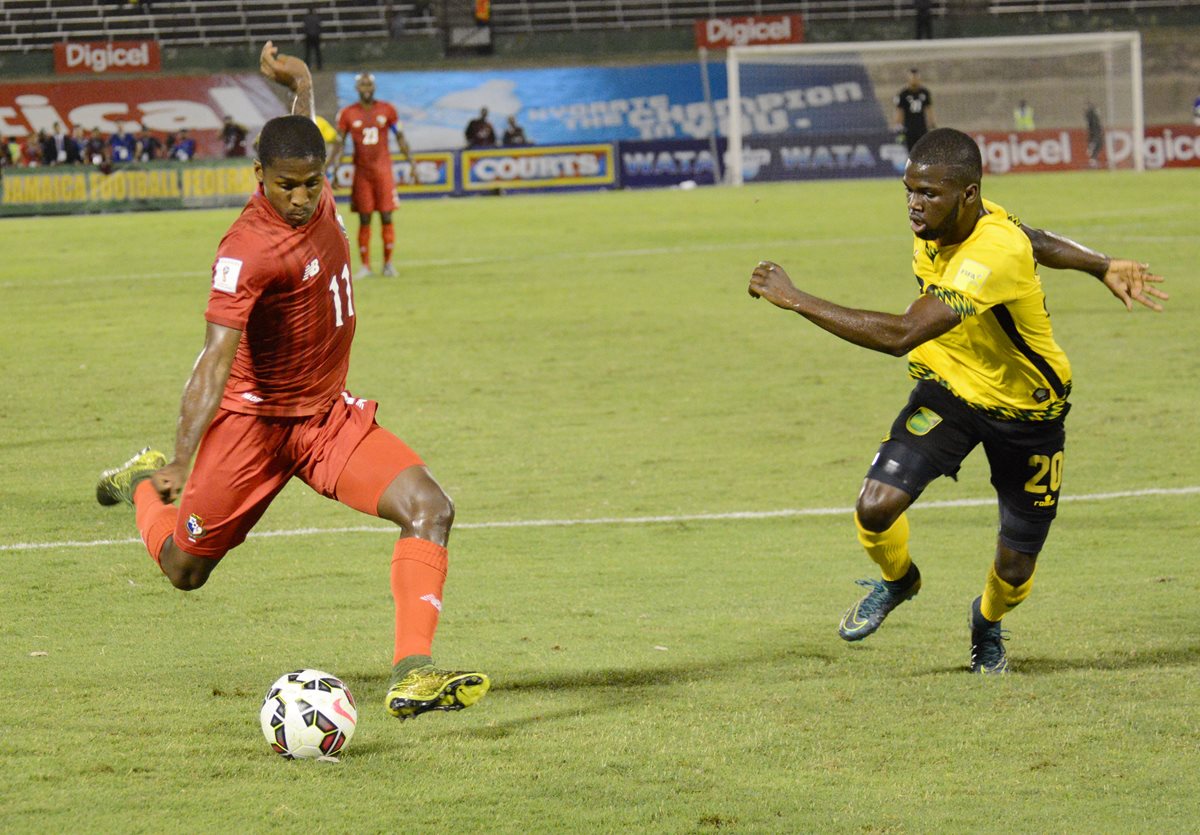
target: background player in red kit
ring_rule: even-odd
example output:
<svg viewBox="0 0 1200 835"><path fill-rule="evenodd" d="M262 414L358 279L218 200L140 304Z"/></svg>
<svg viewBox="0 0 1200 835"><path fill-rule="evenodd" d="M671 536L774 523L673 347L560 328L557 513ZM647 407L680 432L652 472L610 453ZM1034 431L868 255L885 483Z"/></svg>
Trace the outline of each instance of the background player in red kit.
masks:
<svg viewBox="0 0 1200 835"><path fill-rule="evenodd" d="M453 710L471 705L486 693L490 680L482 673L438 670L429 654L440 610L453 505L413 450L374 421L377 404L344 391L356 318L348 246L324 172L326 146L313 117L311 78L303 61L280 55L268 41L260 58L264 74L297 93L292 115L269 120L260 133L255 171L260 186L218 246L207 310L206 341L183 392L173 460L149 448L101 476L96 495L101 504L133 503L137 527L152 558L177 589L201 588L226 553L240 544L284 485L295 475L318 492L363 512L393 521L401 528L390 567L396 626L392 677L386 699L387 711L402 720L432 709Z"/></svg>
<svg viewBox="0 0 1200 835"><path fill-rule="evenodd" d="M339 112L337 120L337 135L327 161L327 167L333 166L342 152L346 136L350 136L354 147L353 157L354 173L351 196L351 209L359 215L358 244L362 270L358 277L371 276L369 249L372 214L379 211L384 254L382 272L386 276L395 276L395 271L391 262L395 238L392 214L395 208L395 185L387 135L394 132L401 155L412 165L411 152L399 124L396 110L390 103L374 100L375 82L371 73L360 73L356 78L355 84L360 100L345 107Z"/></svg>

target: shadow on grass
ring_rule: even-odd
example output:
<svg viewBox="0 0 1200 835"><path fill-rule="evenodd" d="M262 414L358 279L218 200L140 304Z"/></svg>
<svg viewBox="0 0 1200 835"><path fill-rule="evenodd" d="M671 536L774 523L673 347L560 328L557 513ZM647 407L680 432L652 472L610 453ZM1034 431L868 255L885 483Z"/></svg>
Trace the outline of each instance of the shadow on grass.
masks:
<svg viewBox="0 0 1200 835"><path fill-rule="evenodd" d="M1200 665L1200 644L1173 648L1141 651L1114 652L1078 658L1026 656L1010 653L1010 671L1016 675L1046 675L1073 671L1106 670L1113 671ZM965 662L960 665L931 668L913 672L911 677L919 677L952 673L969 673L969 666Z"/></svg>

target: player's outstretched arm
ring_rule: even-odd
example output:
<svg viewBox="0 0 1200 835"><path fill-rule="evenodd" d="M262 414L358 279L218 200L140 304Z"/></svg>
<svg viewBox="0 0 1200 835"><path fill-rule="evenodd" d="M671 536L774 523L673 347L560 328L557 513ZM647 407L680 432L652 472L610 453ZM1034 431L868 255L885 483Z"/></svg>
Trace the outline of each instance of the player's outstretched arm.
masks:
<svg viewBox="0 0 1200 835"><path fill-rule="evenodd" d="M1168 300L1170 295L1155 285L1163 281L1163 277L1150 272L1148 264L1127 259L1114 259L1056 233L1023 225L1022 229L1030 239L1037 262L1051 268L1086 272L1100 280L1130 312L1135 301L1156 312L1161 312L1164 308L1156 300Z"/></svg>
<svg viewBox="0 0 1200 835"><path fill-rule="evenodd" d="M760 261L753 271L748 289L750 297L763 298L783 309L798 313L828 332L853 344L894 356L902 356L921 344L952 329L961 323L959 315L948 305L931 295L921 295L902 315L847 308L797 289L783 268L769 261Z"/></svg>
<svg viewBox="0 0 1200 835"><path fill-rule="evenodd" d="M272 41L267 41L264 46L260 55L260 70L265 77L288 88L295 94L292 106L292 114L315 118L316 112L311 74L307 66L301 59L279 53Z"/></svg>
<svg viewBox="0 0 1200 835"><path fill-rule="evenodd" d="M242 331L208 322L205 343L184 389L178 421L174 457L167 465L153 474L152 483L165 500L172 501L178 497L185 483L201 439L212 420L221 401L241 337Z"/></svg>

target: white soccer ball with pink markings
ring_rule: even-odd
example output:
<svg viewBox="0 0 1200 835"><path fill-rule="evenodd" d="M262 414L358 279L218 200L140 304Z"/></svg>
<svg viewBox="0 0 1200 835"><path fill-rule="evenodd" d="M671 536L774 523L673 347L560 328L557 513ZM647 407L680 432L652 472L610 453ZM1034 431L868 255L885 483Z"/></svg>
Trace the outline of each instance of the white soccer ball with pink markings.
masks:
<svg viewBox="0 0 1200 835"><path fill-rule="evenodd" d="M319 670L303 669L282 675L270 688L260 710L260 721L264 736L275 752L288 759L333 758L345 749L354 734L357 722L357 711L353 696L343 682L335 676Z"/></svg>

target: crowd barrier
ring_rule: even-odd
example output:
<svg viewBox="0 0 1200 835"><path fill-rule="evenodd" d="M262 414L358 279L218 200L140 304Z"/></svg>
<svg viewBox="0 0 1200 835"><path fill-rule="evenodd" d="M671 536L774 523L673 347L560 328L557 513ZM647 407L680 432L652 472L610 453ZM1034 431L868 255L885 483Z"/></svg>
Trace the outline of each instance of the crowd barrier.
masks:
<svg viewBox="0 0 1200 835"><path fill-rule="evenodd" d="M713 184L718 179L716 161L726 164L726 140L711 141L664 139L414 153L412 161L393 158L398 196L402 199L489 194ZM167 162L117 166L109 174L90 166L57 166L46 168L5 168L0 183L0 215L58 214L130 210L239 207L257 186L250 159ZM743 146L742 169L745 182L900 176L907 153L887 131L853 132L748 139ZM981 147L986 173L1061 171L1128 166L1133 142L1127 131L1107 131L1100 156L1089 155L1086 131L1063 129L1027 133L987 132L972 134ZM1147 169L1200 167L1200 125L1169 125L1148 127L1143 145ZM348 201L353 175L348 155L331 172L335 198Z"/></svg>

